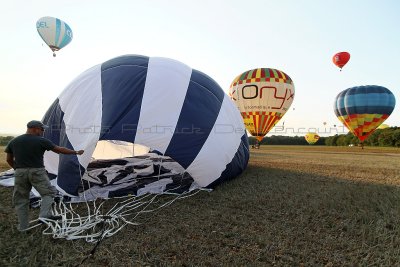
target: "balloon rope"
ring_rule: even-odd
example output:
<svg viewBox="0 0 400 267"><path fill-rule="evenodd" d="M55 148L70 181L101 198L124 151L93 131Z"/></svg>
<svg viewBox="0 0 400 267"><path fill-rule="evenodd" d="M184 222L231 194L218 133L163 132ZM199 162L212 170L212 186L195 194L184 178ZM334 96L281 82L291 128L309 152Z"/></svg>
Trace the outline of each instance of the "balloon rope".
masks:
<svg viewBox="0 0 400 267"><path fill-rule="evenodd" d="M101 208L104 202L97 207L94 205L93 212L86 216L81 216L75 212L72 203L59 202L57 207L62 215L63 221L46 220L44 221L47 227L42 234L51 235L55 238L63 238L68 240L83 239L90 243L98 242L100 240L111 236L117 233L127 225L140 225L141 223L136 221L140 215L147 213L153 213L172 204L179 199L183 199L196 194L205 189L195 189L197 190L187 191L180 194L172 193L167 191L161 194L145 194L141 196L131 196L124 200L116 203L108 212L102 215ZM174 195L175 197L166 201L161 201L160 196ZM177 188L171 189L176 190Z"/></svg>
<svg viewBox="0 0 400 267"><path fill-rule="evenodd" d="M141 215L154 213L170 205L179 199L183 199L194 195L201 191L212 191L208 189L200 188L196 185L187 190L185 185L179 185L159 194L151 194L147 193L139 196L129 196L119 197L123 200L117 202L106 212L103 211L103 204L107 202L106 199L99 204L95 202L99 201L91 190L90 197L88 194L83 181L83 175L80 170L81 181L81 185L84 190L81 194L86 206L86 215L81 215L77 211L79 203L74 203L70 200L63 199L53 206L53 214L62 216L62 220L56 221L47 219L43 220L47 228L43 230L43 234L50 235L54 238L62 238L68 240L84 239L87 242L97 244L89 256L93 254L99 242L105 238L109 237L119 232L127 225L140 225L139 218ZM159 163L158 180L161 176L161 170L163 159L162 157ZM174 193L180 190L186 190L182 193ZM89 198L93 200L91 205L89 205ZM91 188L89 181L86 187ZM31 228L38 227L39 223ZM185 173L182 173L183 180Z"/></svg>

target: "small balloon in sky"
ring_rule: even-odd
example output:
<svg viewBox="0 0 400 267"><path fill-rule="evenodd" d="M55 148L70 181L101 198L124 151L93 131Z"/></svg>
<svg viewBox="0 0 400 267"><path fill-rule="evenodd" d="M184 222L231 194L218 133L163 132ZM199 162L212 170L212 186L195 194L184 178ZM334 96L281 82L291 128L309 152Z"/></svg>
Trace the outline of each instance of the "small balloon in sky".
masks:
<svg viewBox="0 0 400 267"><path fill-rule="evenodd" d="M340 68L340 72L342 69L345 65L346 65L350 58L350 54L347 52L338 52L333 56L332 60L335 65Z"/></svg>
<svg viewBox="0 0 400 267"><path fill-rule="evenodd" d="M53 56L56 56L55 52L61 49L70 43L73 37L72 31L68 24L61 20L57 18L47 16L41 18L37 21L36 26L38 32L40 36L53 52Z"/></svg>

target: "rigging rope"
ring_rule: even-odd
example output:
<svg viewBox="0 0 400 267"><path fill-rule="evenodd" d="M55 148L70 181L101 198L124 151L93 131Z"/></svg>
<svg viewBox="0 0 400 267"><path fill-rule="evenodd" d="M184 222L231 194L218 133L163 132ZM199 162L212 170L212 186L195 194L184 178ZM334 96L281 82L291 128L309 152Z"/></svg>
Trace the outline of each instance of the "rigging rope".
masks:
<svg viewBox="0 0 400 267"><path fill-rule="evenodd" d="M140 196L132 196L118 197L124 200L116 202L107 212L103 211L106 202L110 203L109 200L104 200L98 205L99 198L96 197L92 191L88 190L83 190L82 197L86 206L86 216L77 211L79 204L67 202L61 200L53 206L53 211L54 215L63 217L61 221L56 221L47 219L41 220L47 227L43 230L43 234L50 235L54 238L63 238L69 240L83 239L90 243L95 243L100 241L117 233L127 225L140 225L139 219L140 215L154 212L170 205L177 200L192 196L203 190L210 191L210 190L202 188L189 189L185 188L183 184L177 184L176 188L171 188L161 193L155 194L146 193ZM162 155L157 163L159 167L158 172L155 176L159 181L162 174L161 171L164 155ZM183 189L183 193L176 193L179 189ZM81 186L84 188L81 172ZM183 173L180 178L183 181L185 173ZM92 207L88 204L92 202ZM36 224L33 228L41 224Z"/></svg>
<svg viewBox="0 0 400 267"><path fill-rule="evenodd" d="M88 215L82 216L77 213L72 203L59 202L54 209L54 214L62 216L62 220L56 221L47 219L43 220L48 227L43 231L43 234L51 235L55 238L64 238L68 240L83 239L90 243L96 242L100 239L110 237L118 232L127 225L138 225L142 224L136 221L141 214L154 212L170 205L177 200L192 196L205 189L197 189L179 194L165 192L161 194L146 194L140 197L134 196L129 196L124 200L115 204L109 211L104 214L101 212L104 202L97 206L95 201L93 201L93 210L88 209ZM159 197L169 195L174 196L165 202L159 201Z"/></svg>

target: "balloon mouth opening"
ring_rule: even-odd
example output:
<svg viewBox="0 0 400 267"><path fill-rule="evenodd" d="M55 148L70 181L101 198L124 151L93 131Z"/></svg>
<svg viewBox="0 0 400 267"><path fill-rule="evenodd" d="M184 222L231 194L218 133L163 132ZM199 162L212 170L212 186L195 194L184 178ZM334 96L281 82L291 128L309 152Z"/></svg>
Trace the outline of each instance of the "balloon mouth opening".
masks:
<svg viewBox="0 0 400 267"><path fill-rule="evenodd" d="M153 148L148 146L145 144L134 143L120 140L99 140L96 144L95 150L92 153L90 162L102 161L106 161L121 160L128 158L134 158L138 160L148 158L151 154L154 157L158 157L159 161L172 162L176 166L180 173L186 172L186 169L177 161L173 158L165 155L159 151L158 151L156 147Z"/></svg>
<svg viewBox="0 0 400 267"><path fill-rule="evenodd" d="M150 148L144 145L136 144L129 142L117 140L101 140L97 142L96 147L92 155L92 160L105 159L117 159L127 157L140 156L149 153Z"/></svg>
<svg viewBox="0 0 400 267"><path fill-rule="evenodd" d="M59 49L61 48L54 46L51 45L49 46L50 48L53 52L61 50Z"/></svg>
<svg viewBox="0 0 400 267"><path fill-rule="evenodd" d="M50 46L50 48L53 52L53 57L56 57L56 53L54 52L59 51L60 48L55 46L50 45L49 48Z"/></svg>

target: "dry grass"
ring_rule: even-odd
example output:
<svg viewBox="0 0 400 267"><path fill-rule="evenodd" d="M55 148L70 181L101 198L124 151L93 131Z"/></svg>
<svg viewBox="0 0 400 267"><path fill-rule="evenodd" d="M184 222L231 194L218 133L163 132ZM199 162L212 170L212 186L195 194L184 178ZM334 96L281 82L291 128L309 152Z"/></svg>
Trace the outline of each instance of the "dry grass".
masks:
<svg viewBox="0 0 400 267"><path fill-rule="evenodd" d="M126 227L122 232L102 242L95 253L81 266L400 266L400 149L390 149L346 147L286 146L265 146L258 150L252 150L248 168L239 178L218 187L211 193L202 192L192 197L179 201L148 218L143 225ZM0 188L0 266L77 266L94 246L83 241L55 240L48 236L43 236L38 228L27 234L20 234L15 229L16 218L10 204L11 188ZM37 217L37 209L31 212Z"/></svg>

